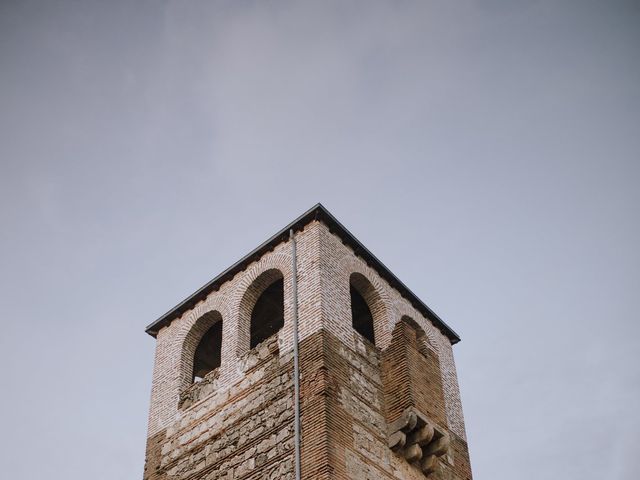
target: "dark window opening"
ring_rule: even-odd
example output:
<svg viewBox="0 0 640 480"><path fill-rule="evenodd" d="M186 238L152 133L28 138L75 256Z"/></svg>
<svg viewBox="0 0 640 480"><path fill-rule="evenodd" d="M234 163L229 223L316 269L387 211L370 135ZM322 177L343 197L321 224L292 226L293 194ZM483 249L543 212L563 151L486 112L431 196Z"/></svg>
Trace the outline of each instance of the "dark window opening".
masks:
<svg viewBox="0 0 640 480"><path fill-rule="evenodd" d="M193 379L194 382L200 381L209 373L221 365L222 331L222 321L218 321L204 334L196 350L194 358Z"/></svg>
<svg viewBox="0 0 640 480"><path fill-rule="evenodd" d="M353 328L372 343L375 344L374 330L373 325L373 317L369 308L365 300L359 292L350 284L351 308Z"/></svg>
<svg viewBox="0 0 640 480"><path fill-rule="evenodd" d="M282 278L277 280L264 290L254 306L251 316L250 337L250 348L253 348L279 331L284 326L284 283Z"/></svg>

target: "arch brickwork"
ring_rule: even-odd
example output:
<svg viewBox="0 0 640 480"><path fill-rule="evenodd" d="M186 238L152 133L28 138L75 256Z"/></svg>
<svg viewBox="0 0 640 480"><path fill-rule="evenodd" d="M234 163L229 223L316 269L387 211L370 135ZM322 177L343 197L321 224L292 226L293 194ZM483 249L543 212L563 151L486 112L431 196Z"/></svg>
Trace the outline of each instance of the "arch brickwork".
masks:
<svg viewBox="0 0 640 480"><path fill-rule="evenodd" d="M339 261L341 277L336 280L346 289L346 293L345 297L349 298L349 289L352 284L364 298L371 312L373 318L375 341L377 347L382 349L390 341L390 325L389 320L393 309L386 286L376 274L359 258L352 253L350 253L343 255Z"/></svg>
<svg viewBox="0 0 640 480"><path fill-rule="evenodd" d="M292 319L291 299L292 295L291 274L291 256L286 254L279 253L265 256L245 271L243 276L239 278L231 296L231 310L236 328L235 341L235 357L240 357L249 351L251 317L252 309L259 297L267 287L280 278L284 279L284 326L278 336L282 335L282 330L291 329Z"/></svg>

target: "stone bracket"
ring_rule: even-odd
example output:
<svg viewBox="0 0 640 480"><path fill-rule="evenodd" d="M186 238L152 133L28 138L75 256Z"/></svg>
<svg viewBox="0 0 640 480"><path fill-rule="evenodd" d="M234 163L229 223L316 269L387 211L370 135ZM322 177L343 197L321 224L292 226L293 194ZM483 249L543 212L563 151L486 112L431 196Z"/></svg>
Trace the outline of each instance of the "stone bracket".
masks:
<svg viewBox="0 0 640 480"><path fill-rule="evenodd" d="M448 453L450 448L450 438L449 434L433 424L422 414L413 408L409 408L396 420L388 425L388 444L389 448L412 464L417 467L428 477L438 469L439 458Z"/></svg>

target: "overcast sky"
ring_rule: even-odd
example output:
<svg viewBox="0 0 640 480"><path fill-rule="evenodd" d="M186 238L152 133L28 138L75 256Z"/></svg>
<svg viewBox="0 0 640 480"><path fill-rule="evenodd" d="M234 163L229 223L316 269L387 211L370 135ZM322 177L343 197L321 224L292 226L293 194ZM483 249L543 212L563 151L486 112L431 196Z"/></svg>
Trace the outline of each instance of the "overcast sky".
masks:
<svg viewBox="0 0 640 480"><path fill-rule="evenodd" d="M3 479L117 480L142 478L154 343L143 328L319 200L463 338L455 349L475 480L640 479L640 331L637 305L640 283L640 2L636 1L278 1L0 1L0 423L0 461Z"/></svg>

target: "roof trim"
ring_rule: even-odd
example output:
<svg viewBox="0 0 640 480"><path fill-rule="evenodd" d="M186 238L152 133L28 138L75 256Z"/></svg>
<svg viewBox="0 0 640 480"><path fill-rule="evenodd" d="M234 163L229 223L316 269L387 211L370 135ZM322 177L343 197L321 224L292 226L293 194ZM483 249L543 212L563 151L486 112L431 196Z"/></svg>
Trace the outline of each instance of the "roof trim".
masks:
<svg viewBox="0 0 640 480"><path fill-rule="evenodd" d="M289 236L289 230L300 231L308 224L315 220L321 221L329 228L330 232L336 235L360 257L417 309L421 313L432 322L454 344L460 341L458 334L424 303L332 215L322 204L318 203L255 249L213 279L151 324L144 331L155 338L160 329L168 325L175 319L194 307L199 302L205 299L211 292L219 290L222 284L230 280L238 273L280 244L288 240Z"/></svg>

